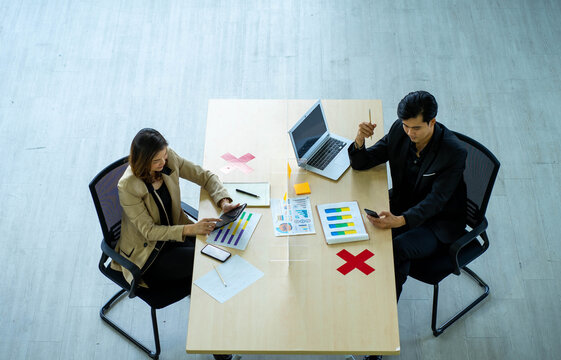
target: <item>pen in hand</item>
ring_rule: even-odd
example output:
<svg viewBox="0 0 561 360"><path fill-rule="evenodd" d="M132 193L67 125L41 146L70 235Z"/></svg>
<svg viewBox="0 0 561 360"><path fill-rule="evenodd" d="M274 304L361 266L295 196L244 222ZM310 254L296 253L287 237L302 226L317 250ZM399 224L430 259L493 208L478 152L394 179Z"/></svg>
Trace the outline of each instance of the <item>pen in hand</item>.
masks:
<svg viewBox="0 0 561 360"><path fill-rule="evenodd" d="M224 286L225 287L227 287L227 284L226 283L219 272L216 266L214 265L213 265L215 270L218 275Z"/></svg>
<svg viewBox="0 0 561 360"><path fill-rule="evenodd" d="M369 109L369 123L372 124L371 113L371 109ZM370 139L372 139L372 136L370 136Z"/></svg>
<svg viewBox="0 0 561 360"><path fill-rule="evenodd" d="M236 189L236 191L253 197L260 198L260 196L246 191L240 189Z"/></svg>

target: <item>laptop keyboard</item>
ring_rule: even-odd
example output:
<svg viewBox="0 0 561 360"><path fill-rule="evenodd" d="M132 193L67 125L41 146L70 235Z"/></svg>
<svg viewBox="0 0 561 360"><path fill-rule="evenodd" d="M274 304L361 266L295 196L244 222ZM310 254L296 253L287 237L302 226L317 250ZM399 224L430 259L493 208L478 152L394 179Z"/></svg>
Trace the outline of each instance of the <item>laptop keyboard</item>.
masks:
<svg viewBox="0 0 561 360"><path fill-rule="evenodd" d="M340 151L345 147L345 143L342 141L330 137L324 144L314 155L307 163L309 165L318 169L323 170Z"/></svg>

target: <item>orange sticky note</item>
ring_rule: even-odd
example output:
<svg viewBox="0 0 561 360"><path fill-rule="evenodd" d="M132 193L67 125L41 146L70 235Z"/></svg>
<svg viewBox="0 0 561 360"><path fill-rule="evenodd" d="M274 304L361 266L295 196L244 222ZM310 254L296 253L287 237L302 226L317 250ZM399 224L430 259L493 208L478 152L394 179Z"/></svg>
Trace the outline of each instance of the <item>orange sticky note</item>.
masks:
<svg viewBox="0 0 561 360"><path fill-rule="evenodd" d="M292 171L289 163L287 161L287 170L289 180L291 176L291 171Z"/></svg>
<svg viewBox="0 0 561 360"><path fill-rule="evenodd" d="M310 194L311 192L310 187L308 182L303 183L295 184L294 187L295 191L297 195Z"/></svg>

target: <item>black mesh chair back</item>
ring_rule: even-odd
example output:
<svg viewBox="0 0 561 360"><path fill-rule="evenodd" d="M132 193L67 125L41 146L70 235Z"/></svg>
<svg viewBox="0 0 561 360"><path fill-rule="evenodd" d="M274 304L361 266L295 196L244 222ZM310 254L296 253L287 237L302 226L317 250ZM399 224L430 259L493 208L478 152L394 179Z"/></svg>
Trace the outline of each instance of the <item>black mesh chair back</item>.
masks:
<svg viewBox="0 0 561 360"><path fill-rule="evenodd" d="M128 166L128 157L123 157L108 166L93 179L89 186L102 230L103 236L106 242L113 248L120 237L122 214L122 208L119 201L117 185L119 180L122 176Z"/></svg>
<svg viewBox="0 0 561 360"><path fill-rule="evenodd" d="M410 276L425 283L433 285L433 310L431 327L435 336L440 335L444 330L489 295L489 287L477 274L466 266L484 253L489 248L489 239L486 232L488 224L485 214L500 165L499 161L485 146L463 134L455 133L467 150L466 164L464 172L464 179L467 189L467 216L466 225L470 228L466 229L464 235L450 244L448 251L439 253L427 258L411 261ZM438 328L436 327L439 284L442 280L452 274L460 275L462 270L483 289L483 293L475 300Z"/></svg>
<svg viewBox="0 0 561 360"><path fill-rule="evenodd" d="M460 133L455 133L458 138L463 142L467 151L466 166L464 172L464 178L467 188L467 225L474 228L483 221L493 187L499 170L500 164L496 157L485 147L478 142Z"/></svg>

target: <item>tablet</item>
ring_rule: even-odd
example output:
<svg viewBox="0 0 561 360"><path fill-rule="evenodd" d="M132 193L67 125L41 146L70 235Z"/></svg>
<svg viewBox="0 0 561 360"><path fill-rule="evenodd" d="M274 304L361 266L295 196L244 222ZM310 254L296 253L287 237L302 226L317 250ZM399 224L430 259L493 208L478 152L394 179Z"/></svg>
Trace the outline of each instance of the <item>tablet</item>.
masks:
<svg viewBox="0 0 561 360"><path fill-rule="evenodd" d="M222 227L238 219L239 217L243 212L247 205L246 203L242 204L238 207L228 212L221 215L220 217L221 221L217 222L215 226L215 229Z"/></svg>

